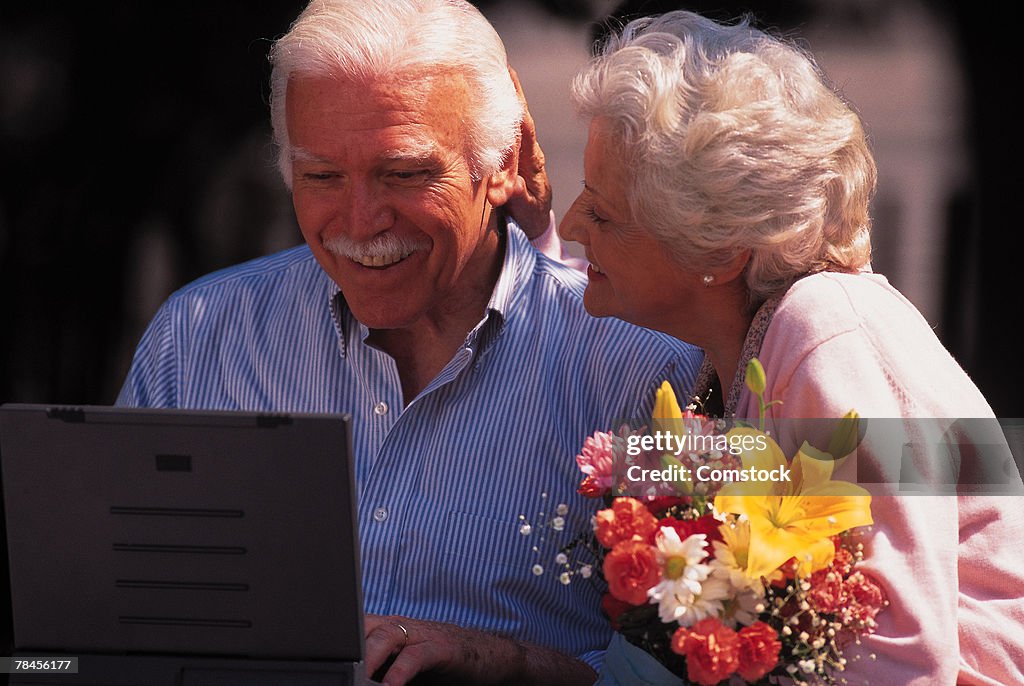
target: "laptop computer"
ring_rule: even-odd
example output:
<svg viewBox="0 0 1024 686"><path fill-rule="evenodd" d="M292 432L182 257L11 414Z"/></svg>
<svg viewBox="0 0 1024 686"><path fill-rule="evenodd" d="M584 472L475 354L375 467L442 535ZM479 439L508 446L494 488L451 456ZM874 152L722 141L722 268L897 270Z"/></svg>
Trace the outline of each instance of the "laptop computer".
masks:
<svg viewBox="0 0 1024 686"><path fill-rule="evenodd" d="M200 686L243 684L345 685L363 683L363 621L349 416L211 411L7 404L0 407L0 451L16 656L76 656L78 673L14 673L10 682L118 686L130 684Z"/></svg>

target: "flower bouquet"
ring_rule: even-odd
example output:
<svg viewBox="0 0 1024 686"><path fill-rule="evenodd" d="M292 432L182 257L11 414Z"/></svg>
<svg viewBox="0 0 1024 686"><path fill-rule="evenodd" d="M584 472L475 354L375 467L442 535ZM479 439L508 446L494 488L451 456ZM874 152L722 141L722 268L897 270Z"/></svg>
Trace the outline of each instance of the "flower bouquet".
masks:
<svg viewBox="0 0 1024 686"><path fill-rule="evenodd" d="M761 426L738 425L725 432L723 423L680 408L667 381L658 392L649 435L637 432L597 433L587 439L576 461L585 476L578 490L604 503L593 518L593 534L567 547L584 547L596 559L581 568L608 583L602 607L621 637L650 656L681 681L702 684L833 683L848 665L843 649L875 629L875 618L887 603L880 587L858 568L863 555L860 528L872 524L869 493L855 484L831 479L834 461L856 448L857 416L852 412L840 422L826 453L805 443L790 461L765 430L764 372L755 359L747 369L747 384L761 404ZM563 582L574 570L562 550Z"/></svg>

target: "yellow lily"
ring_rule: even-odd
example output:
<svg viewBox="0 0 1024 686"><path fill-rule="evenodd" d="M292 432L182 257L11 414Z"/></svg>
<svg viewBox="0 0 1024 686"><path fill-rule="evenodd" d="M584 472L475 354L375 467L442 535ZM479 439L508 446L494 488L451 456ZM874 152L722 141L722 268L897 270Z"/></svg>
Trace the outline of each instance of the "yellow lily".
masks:
<svg viewBox="0 0 1024 686"><path fill-rule="evenodd" d="M662 382L661 386L657 390L655 404L653 415L654 419L682 419L682 412L671 384L667 380Z"/></svg>
<svg viewBox="0 0 1024 686"><path fill-rule="evenodd" d="M774 440L752 428L736 428L729 432L730 445L747 436L746 445L763 446L742 451L743 468L768 469L789 466L790 480L774 482L737 482L724 485L715 498L714 506L717 511L746 516L750 524L750 542L747 559L747 573L754 577L769 576L790 558L798 560L798 574L807 575L828 565L834 556L834 547L830 537L857 526L869 525L873 522L870 511L871 495L857 484L832 480L833 459L805 442L790 464Z"/></svg>
<svg viewBox="0 0 1024 686"><path fill-rule="evenodd" d="M671 384L667 380L662 382L661 386L657 389L654 409L652 415L652 426L655 431L664 431L675 434L680 434L682 412Z"/></svg>

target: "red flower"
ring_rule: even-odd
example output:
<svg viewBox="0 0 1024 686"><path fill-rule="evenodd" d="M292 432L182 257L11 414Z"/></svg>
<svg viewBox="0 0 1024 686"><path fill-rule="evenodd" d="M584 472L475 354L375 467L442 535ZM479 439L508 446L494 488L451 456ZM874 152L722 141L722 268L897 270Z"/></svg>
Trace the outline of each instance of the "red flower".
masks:
<svg viewBox="0 0 1024 686"><path fill-rule="evenodd" d="M691 520L682 520L669 517L661 519L658 523L658 527L670 527L675 529L681 541L685 541L690 535L699 534L705 534L708 545L707 549L709 556L713 550L712 541L723 541L719 528L721 523L710 514Z"/></svg>
<svg viewBox="0 0 1024 686"><path fill-rule="evenodd" d="M869 632L874 629L874 620L886 603L886 598L882 588L862 572L856 571L846 580L844 587L848 601L845 611L856 621L867 625Z"/></svg>
<svg viewBox="0 0 1024 686"><path fill-rule="evenodd" d="M829 566L812 574L808 580L811 585L808 600L817 612L838 615L843 623L847 625L861 624L871 631L875 618L886 602L885 595L880 586L862 572L854 568L855 561L853 556L846 548L839 547L836 552L836 556Z"/></svg>
<svg viewBox="0 0 1024 686"><path fill-rule="evenodd" d="M708 617L698 622L689 629L679 628L673 636L671 647L673 651L686 657L688 679L703 686L713 686L727 678L739 668L741 643L739 636L735 631L723 625L718 618Z"/></svg>
<svg viewBox="0 0 1024 686"><path fill-rule="evenodd" d="M795 578L799 563L795 557L791 557L779 567L779 572L781 572L781 576L772 580L771 585L777 588L784 588L788 582Z"/></svg>
<svg viewBox="0 0 1024 686"><path fill-rule="evenodd" d="M620 629L619 618L627 611L635 606L622 601L615 597L610 593L606 593L602 596L601 605L603 611L609 619L612 628L617 631Z"/></svg>
<svg viewBox="0 0 1024 686"><path fill-rule="evenodd" d="M603 496L607 489L602 487L599 481L590 476L586 476L578 487L577 492L584 497L593 498L598 498Z"/></svg>
<svg viewBox="0 0 1024 686"><path fill-rule="evenodd" d="M838 612L847 602L844 580L851 570L853 563L853 558L849 551L837 544L835 556L828 566L815 572L808 578L811 588L808 594L808 600L817 611L832 614Z"/></svg>
<svg viewBox="0 0 1024 686"><path fill-rule="evenodd" d="M765 622L758 621L738 632L740 644L740 665L737 671L742 678L748 682L754 682L760 679L774 668L778 662L779 653L782 647L775 630Z"/></svg>
<svg viewBox="0 0 1024 686"><path fill-rule="evenodd" d="M848 576L852 571L855 561L851 552L845 548L838 547L830 567L834 571L844 577Z"/></svg>
<svg viewBox="0 0 1024 686"><path fill-rule="evenodd" d="M811 575L808 580L811 586L808 596L808 600L814 609L820 612L831 614L838 612L846 602L843 579L831 566L816 572Z"/></svg>
<svg viewBox="0 0 1024 686"><path fill-rule="evenodd" d="M604 561L603 570L611 594L620 601L636 606L647 602L647 591L660 581L661 575L657 561L654 547L643 541L626 540L618 543L607 555Z"/></svg>
<svg viewBox="0 0 1024 686"><path fill-rule="evenodd" d="M649 542L653 541L653 537L658 528L656 519L637 499L621 497L614 500L611 508L600 510L595 517L595 534L601 544L607 548L612 548L621 541L635 540Z"/></svg>

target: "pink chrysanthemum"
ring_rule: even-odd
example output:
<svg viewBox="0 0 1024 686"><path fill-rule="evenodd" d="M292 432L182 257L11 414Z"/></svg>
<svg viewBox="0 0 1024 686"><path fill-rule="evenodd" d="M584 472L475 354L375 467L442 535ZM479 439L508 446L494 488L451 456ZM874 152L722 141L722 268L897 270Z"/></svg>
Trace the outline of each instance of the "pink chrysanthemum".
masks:
<svg viewBox="0 0 1024 686"><path fill-rule="evenodd" d="M581 493L590 497L598 497L609 490L614 483L614 470L615 438L613 434L605 432L595 432L593 436L586 438L580 454L576 456L576 461L580 469L586 476L584 482L585 488L581 485Z"/></svg>

